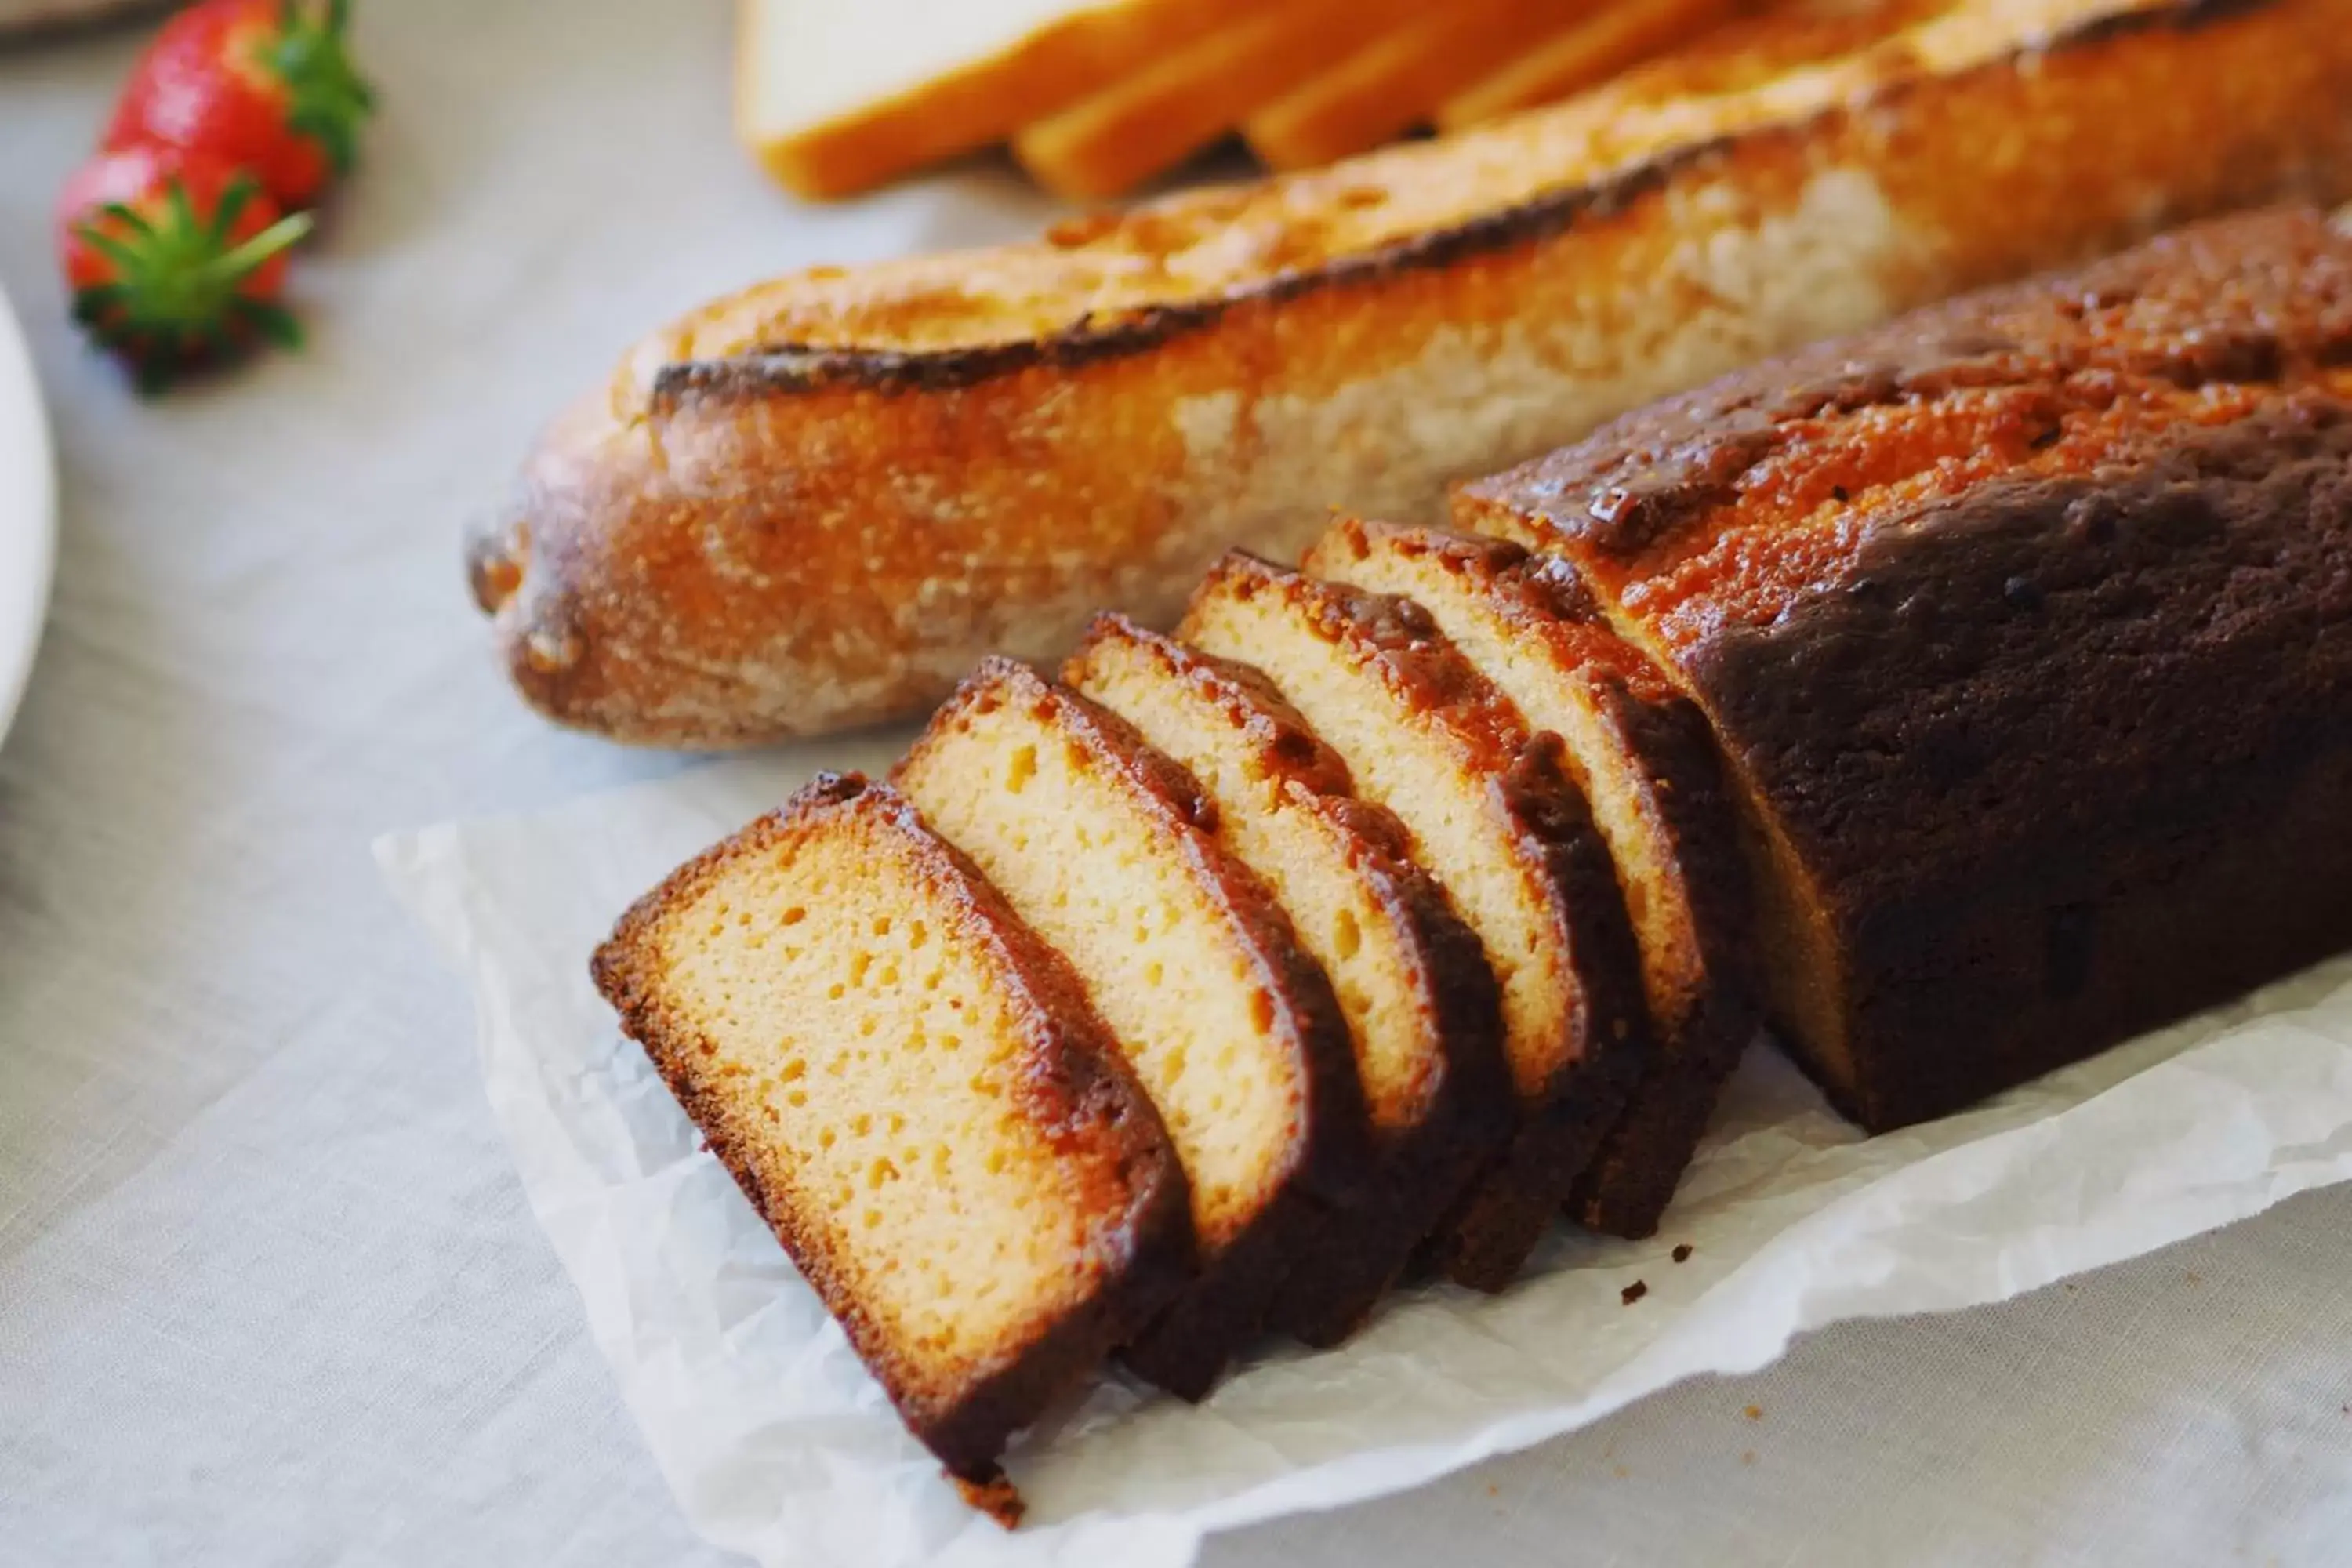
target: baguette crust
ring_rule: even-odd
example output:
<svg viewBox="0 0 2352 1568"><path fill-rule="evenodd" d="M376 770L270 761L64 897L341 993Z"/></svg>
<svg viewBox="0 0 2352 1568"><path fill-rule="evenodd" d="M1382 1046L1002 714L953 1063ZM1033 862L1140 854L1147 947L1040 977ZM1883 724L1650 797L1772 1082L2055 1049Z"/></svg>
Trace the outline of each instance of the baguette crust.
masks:
<svg viewBox="0 0 2352 1568"><path fill-rule="evenodd" d="M2080 272L1955 301L1874 333L1758 367L1622 421L1581 446L1465 489L1462 521L1573 554L1614 613L1706 706L1758 828L1761 921L1779 1023L1843 1107L1874 1131L1937 1116L2352 943L2352 241L2316 213L2263 214L2187 230Z"/></svg>
<svg viewBox="0 0 2352 1568"><path fill-rule="evenodd" d="M711 306L650 339L551 429L525 471L518 505L468 552L473 583L524 696L557 720L634 742L705 746L758 742L904 715L941 696L984 650L1052 658L1106 605L1164 623L1215 552L1237 540L1286 557L1306 543L1327 503L1410 521L1433 518L1446 483L1572 440L1602 419L1793 342L1851 329L1936 297L2109 247L2159 225L2294 189L2333 196L2352 174L2352 0L1898 0L1862 19L1797 10L1740 26L1584 100L1459 138L1066 226L1042 244L790 277Z"/></svg>

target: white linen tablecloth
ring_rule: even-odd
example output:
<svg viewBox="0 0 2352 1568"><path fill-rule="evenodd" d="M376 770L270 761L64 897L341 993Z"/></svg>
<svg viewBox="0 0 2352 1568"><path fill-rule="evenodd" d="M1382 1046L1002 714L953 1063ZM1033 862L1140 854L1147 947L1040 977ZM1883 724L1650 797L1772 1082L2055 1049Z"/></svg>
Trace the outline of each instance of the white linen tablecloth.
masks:
<svg viewBox="0 0 2352 1568"><path fill-rule="evenodd" d="M388 826L535 805L691 764L555 733L520 710L491 668L457 566L461 523L495 501L536 426L642 329L717 290L789 266L996 237L1040 222L1048 204L992 165L840 209L802 209L763 185L729 138L723 6L382 0L361 10L361 49L385 103L362 172L297 273L310 349L144 404L68 331L49 256L48 202L99 127L136 40L85 38L0 56L0 277L26 318L58 421L65 517L56 610L23 717L0 752L0 1564L674 1564L730 1562L688 1535L622 1411L551 1254L530 1221L477 1083L467 998L376 885L366 845ZM1212 1543L1210 1563L2352 1563L2352 1188L2294 1198L2259 1220L1993 1310L1825 1331L1758 1377L1682 1386L1579 1435L1387 1502L1247 1531Z"/></svg>

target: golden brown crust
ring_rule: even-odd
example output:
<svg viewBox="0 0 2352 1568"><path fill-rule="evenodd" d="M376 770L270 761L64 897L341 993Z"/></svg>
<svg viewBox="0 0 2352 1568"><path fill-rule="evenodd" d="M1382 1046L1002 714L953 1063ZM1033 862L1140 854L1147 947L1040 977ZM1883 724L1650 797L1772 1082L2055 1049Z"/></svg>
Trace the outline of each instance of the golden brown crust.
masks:
<svg viewBox="0 0 2352 1568"><path fill-rule="evenodd" d="M1347 1026L1326 974L1298 943L1286 913L1257 877L1215 840L1215 805L1184 768L1154 749L1124 720L1017 660L986 659L938 714L898 766L898 774L917 767L941 736L996 705L1027 707L1123 786L1129 801L1155 835L1178 847L1200 894L1228 919L1271 1010L1271 1027L1291 1053L1300 1095L1295 1139L1269 1185L1272 1196L1255 1220L1206 1263L1201 1277L1123 1348L1124 1360L1148 1379L1187 1400L1204 1396L1237 1349L1256 1331L1300 1239L1325 1207L1346 1208L1367 1194L1374 1158Z"/></svg>
<svg viewBox="0 0 2352 1568"><path fill-rule="evenodd" d="M1578 1046L1539 1103L1527 1108L1520 1132L1439 1239L1433 1258L1452 1279L1471 1289L1496 1292L1512 1282L1592 1161L1655 1055L1643 997L1640 957L1612 858L1593 821L1589 805L1567 770L1559 737L1547 733L1532 737L1498 782L1497 798L1514 824L1520 854L1538 867L1564 925L1580 1001L1570 1030Z"/></svg>
<svg viewBox="0 0 2352 1568"><path fill-rule="evenodd" d="M1171 618L1197 570L1235 540L1282 554L1304 545L1324 504L1411 519L1431 516L1444 483L1560 444L1603 417L1762 353L1969 286L2105 247L2159 223L2294 188L2343 191L2352 77L2352 0L2254 0L2222 13L2168 0L1969 0L1924 23L1897 6L1879 26L1916 24L1899 47L1853 23L1781 16L1729 33L1596 96L1496 130L1070 226L1042 245L797 277L718 304L649 341L552 428L525 473L519 505L469 550L472 578L525 697L558 720L637 742L745 744L901 715L941 695L985 649L1054 658L1101 606Z"/></svg>
<svg viewBox="0 0 2352 1568"><path fill-rule="evenodd" d="M1113 615L1098 617L1066 668L1066 681L1084 692L1094 660L1111 648L1138 652L1166 680L1188 689L1243 741L1288 810L1309 814L1345 851L1347 874L1400 938L1410 972L1404 994L1381 998L1383 1012L1404 1011L1418 1019L1427 1051L1409 1096L1373 1118L1381 1160L1370 1194L1352 1208L1327 1215L1307 1237L1269 1314L1269 1325L1317 1345L1336 1343L1362 1321L1474 1175L1509 1137L1514 1119L1498 993L1481 944L1454 911L1443 888L1412 858L1410 834L1391 811L1355 795L1345 760L1325 743L1261 670L1207 654Z"/></svg>
<svg viewBox="0 0 2352 1568"><path fill-rule="evenodd" d="M783 1245L914 1432L956 1478L1007 1490L995 1464L1009 1437L1097 1366L1106 1353L1163 1306L1190 1276L1193 1252L1185 1182L1156 1111L1123 1064L1067 964L1019 921L966 858L930 832L906 800L856 775L822 775L786 804L689 862L627 910L592 963L594 980L722 1163ZM750 1146L760 1136L737 1119L730 1083L706 1075L703 1026L671 999L661 965L659 931L743 858L761 856L797 837L839 831L881 837L922 876L925 894L953 913L952 938L989 951L1008 988L1006 999L1027 1031L1014 1081L1025 1113L1050 1131L1070 1176L1096 1194L1085 1206L1096 1225L1088 1245L1099 1280L1086 1302L1029 1343L1004 1346L986 1373L942 1397L866 1310L853 1283L832 1266L833 1237L797 1211L792 1194L766 1181Z"/></svg>
<svg viewBox="0 0 2352 1568"><path fill-rule="evenodd" d="M1569 741L1569 762L1589 796L1604 784L1616 793L1617 816L1600 816L1630 901L1637 900L1649 1016L1658 1049L1650 1068L1580 1182L1570 1210L1587 1225L1611 1234L1642 1237L1653 1232L1698 1142L1719 1091L1755 1030L1758 1016L1748 869L1738 847L1736 818L1706 714L1611 626L1603 608L1570 562L1507 542L1342 518L1310 552L1305 568L1322 576L1419 594L1443 626L1455 609L1540 673L1545 693L1584 716Z"/></svg>
<svg viewBox="0 0 2352 1568"><path fill-rule="evenodd" d="M1635 695L1629 684L1613 676L1601 678L1597 692L1603 719L1617 731L1654 792L1648 801L1687 902L1696 974L1658 1013L1661 1052L1571 1194L1569 1209L1587 1226L1605 1234L1638 1238L1654 1234L1711 1120L1721 1093L1759 1029L1761 985L1754 939L1751 876L1738 837L1738 818L1711 728L1697 705L1681 700L1664 704Z"/></svg>
<svg viewBox="0 0 2352 1568"><path fill-rule="evenodd" d="M2190 229L2075 273L1954 302L1874 333L1755 369L1624 421L1582 446L1466 491L1464 514L1575 554L1619 620L1659 655L1709 710L1757 828L1764 937L1779 1022L1840 1101L1873 1128L1938 1114L2352 942L2352 241L2316 212L2263 214Z"/></svg>
<svg viewBox="0 0 2352 1568"><path fill-rule="evenodd" d="M1558 736L1530 736L1512 707L1412 602L1322 583L1234 551L1212 572L1196 595L1188 629L1219 598L1268 596L1310 635L1346 650L1349 662L1444 740L1457 776L1426 781L1431 790L1460 791L1500 826L1566 973L1566 1011L1538 1080L1519 1079L1521 1129L1444 1228L1433 1256L1450 1277L1473 1289L1500 1289L1517 1273L1650 1058L1638 952L1614 868L1582 793L1567 774ZM1279 685L1285 671L1276 648L1260 665Z"/></svg>

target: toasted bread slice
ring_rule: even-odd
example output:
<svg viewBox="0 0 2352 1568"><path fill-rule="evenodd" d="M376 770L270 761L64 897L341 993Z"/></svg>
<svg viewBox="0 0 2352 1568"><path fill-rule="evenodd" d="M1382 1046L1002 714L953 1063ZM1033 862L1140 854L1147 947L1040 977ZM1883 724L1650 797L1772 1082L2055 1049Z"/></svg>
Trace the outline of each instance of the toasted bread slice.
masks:
<svg viewBox="0 0 2352 1568"><path fill-rule="evenodd" d="M1549 36L1603 0L1455 0L1454 4L1431 8L1355 42L1330 65L1248 117L1243 132L1257 156L1276 169L1301 169L1366 152L1431 120L1440 105L1505 67L1534 40Z"/></svg>
<svg viewBox="0 0 2352 1568"><path fill-rule="evenodd" d="M1743 8L1742 0L1612 0L1556 33L1441 104L1433 116L1441 130L1454 131L1492 121L1517 110L1552 102L1597 85L1657 54L1685 45Z"/></svg>
<svg viewBox="0 0 2352 1568"><path fill-rule="evenodd" d="M1247 115L1307 79L1329 59L1337 39L1407 14L1415 0L1283 0L1224 26L1062 110L1031 122L1013 139L1014 154L1034 177L1061 195L1097 200L1122 194L1174 167L1238 126Z"/></svg>
<svg viewBox="0 0 2352 1568"><path fill-rule="evenodd" d="M1638 938L1656 1058L1576 1191L1570 1209L1584 1224L1614 1235L1652 1234L1702 1135L1720 1090L1758 1026L1748 870L1740 848L1736 814L1705 713L1612 629L1597 601L1568 562L1507 542L1350 520L1339 521L1307 555L1305 570L1364 589L1412 597L1507 697L1532 729L1558 733L1617 868Z"/></svg>
<svg viewBox="0 0 2352 1568"><path fill-rule="evenodd" d="M1356 1063L1381 1165L1372 1195L1323 1230L1287 1277L1272 1322L1314 1344L1334 1343L1352 1330L1511 1132L1514 1121L1497 990L1479 940L1459 921L1442 888L1410 858L1409 836L1391 813L1354 795L1346 765L1257 670L1213 658L1115 616L1099 618L1063 673L1070 686L1127 719L1153 746L1184 765L1216 804L1218 839L1259 875L1286 910L1301 942L1330 975L1353 1040Z"/></svg>
<svg viewBox="0 0 2352 1568"><path fill-rule="evenodd" d="M1190 1183L1203 1277L1126 1351L1136 1370L1181 1396L1198 1399L1262 1320L1297 1239L1319 1223L1318 1203L1342 1207L1364 1194L1373 1159L1347 1026L1328 981L1263 883L1215 838L1216 810L1195 781L1116 716L1013 660L984 663L936 717L897 770L898 784L946 837L971 857L1020 915L1067 957L1168 1127Z"/></svg>
<svg viewBox="0 0 2352 1568"><path fill-rule="evenodd" d="M1022 923L966 858L940 840L895 792L852 776L821 778L773 813L688 864L631 910L593 959L596 982L741 1188L780 1238L911 1429L960 1480L988 1486L1006 1441L1159 1310L1188 1279L1192 1251L1184 1180L1167 1132L1066 964Z"/></svg>
<svg viewBox="0 0 2352 1568"><path fill-rule="evenodd" d="M1417 859L1436 877L1485 947L1502 989L1507 1049L1521 1124L1509 1151L1482 1180L1437 1251L1447 1274L1473 1289L1499 1289L1517 1274L1621 1109L1650 1054L1638 952L1614 870L1581 793L1566 774L1559 738L1532 736L1509 705L1410 601L1356 593L1234 552L1213 569L1196 595L1178 635L1206 652L1255 665L1347 763L1358 789L1404 822Z"/></svg>
<svg viewBox="0 0 2352 1568"><path fill-rule="evenodd" d="M830 0L738 0L735 115L739 137L772 175L802 195L823 198L853 195L922 166L1003 139L1029 120L1076 101L1164 52L1255 7L1259 0L950 0L887 8Z"/></svg>

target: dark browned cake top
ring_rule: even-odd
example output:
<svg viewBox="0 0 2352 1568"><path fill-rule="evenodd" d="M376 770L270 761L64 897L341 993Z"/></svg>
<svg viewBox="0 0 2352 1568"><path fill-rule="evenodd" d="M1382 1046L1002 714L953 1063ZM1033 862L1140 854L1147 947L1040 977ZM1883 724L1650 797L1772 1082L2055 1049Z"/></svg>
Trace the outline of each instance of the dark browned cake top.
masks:
<svg viewBox="0 0 2352 1568"><path fill-rule="evenodd" d="M2144 464L2197 427L2224 427L2302 390L2338 398L2352 389L2352 242L2316 213L2274 213L2194 227L2074 273L1961 299L1862 335L1754 367L1613 422L1587 440L1464 489L1472 514L1495 507L1539 521L1669 645L1688 648L1726 625L1760 626L1832 583L1862 539L1912 525L1923 514L1993 479L2057 479Z"/></svg>
<svg viewBox="0 0 2352 1568"><path fill-rule="evenodd" d="M1889 879L1927 879L2002 847L2124 830L2123 815L2222 786L2242 759L2277 754L2282 736L2352 723L2352 240L2309 212L2264 214L2191 229L2075 273L1961 300L1865 335L1760 366L1612 425L1583 444L1465 489L1465 521L1561 547L1699 692L1811 866L1854 897Z"/></svg>

